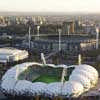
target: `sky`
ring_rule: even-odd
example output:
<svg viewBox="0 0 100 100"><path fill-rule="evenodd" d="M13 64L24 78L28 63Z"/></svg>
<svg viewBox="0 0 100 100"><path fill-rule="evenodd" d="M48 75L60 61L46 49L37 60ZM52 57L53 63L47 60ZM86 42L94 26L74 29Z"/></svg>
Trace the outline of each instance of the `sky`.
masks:
<svg viewBox="0 0 100 100"><path fill-rule="evenodd" d="M0 0L0 11L10 11L25 12L91 12L100 13L100 0Z"/></svg>

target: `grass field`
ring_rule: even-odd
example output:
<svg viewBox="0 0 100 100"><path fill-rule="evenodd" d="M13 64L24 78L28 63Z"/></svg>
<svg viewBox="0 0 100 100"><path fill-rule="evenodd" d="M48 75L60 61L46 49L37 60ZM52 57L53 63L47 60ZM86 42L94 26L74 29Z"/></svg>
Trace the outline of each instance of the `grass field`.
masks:
<svg viewBox="0 0 100 100"><path fill-rule="evenodd" d="M28 69L23 72L19 75L19 80L27 80L33 82L42 82L49 83L56 82L60 82L61 80L62 72L62 68L54 68L48 67L44 68L38 67L29 67ZM65 80L68 81L69 76L71 72L71 70L67 70L67 75L65 76Z"/></svg>
<svg viewBox="0 0 100 100"><path fill-rule="evenodd" d="M35 82L42 82L49 83L54 82L58 82L62 79L60 77L49 75L41 75L40 77L35 80L32 81Z"/></svg>

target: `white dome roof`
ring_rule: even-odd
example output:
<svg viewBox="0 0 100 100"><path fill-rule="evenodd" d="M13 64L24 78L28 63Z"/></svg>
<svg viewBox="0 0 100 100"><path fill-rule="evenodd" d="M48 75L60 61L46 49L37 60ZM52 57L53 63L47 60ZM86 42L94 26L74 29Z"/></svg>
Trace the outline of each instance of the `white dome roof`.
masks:
<svg viewBox="0 0 100 100"><path fill-rule="evenodd" d="M3 80L3 84L2 82L1 86L3 90L3 92L6 92L10 94L10 93L13 94L14 92L15 85L17 81L14 79L10 79L12 78Z"/></svg>
<svg viewBox="0 0 100 100"><path fill-rule="evenodd" d="M98 73L96 69L93 67L92 66L83 64L84 65L80 65L75 68L75 70L85 70L86 72L90 72L90 73L95 75L96 79L98 77Z"/></svg>
<svg viewBox="0 0 100 100"><path fill-rule="evenodd" d="M85 91L89 90L91 88L91 84L89 79L81 74L75 74L77 75L72 74L69 79L71 81L75 81L80 82L83 86Z"/></svg>
<svg viewBox="0 0 100 100"><path fill-rule="evenodd" d="M84 92L84 90L83 86L80 82L74 81L69 81L65 83L62 89L62 95L69 97L73 95L73 97L77 97Z"/></svg>
<svg viewBox="0 0 100 100"><path fill-rule="evenodd" d="M45 94L48 96L52 96L50 97L54 96L58 96L62 94L61 92L63 84L60 82L54 82L56 83L52 83L48 84L46 89L45 90Z"/></svg>
<svg viewBox="0 0 100 100"><path fill-rule="evenodd" d="M93 87L97 83L98 79L98 73L95 68L91 67L93 66L85 65L79 65L75 66L75 68L70 76L69 81L64 84L61 82L57 82L48 84L41 82L37 82L33 83L26 80L16 80L16 69L18 68L19 71L18 76L30 66L35 65L45 66L42 64L41 64L33 62L32 63L28 62L26 63L20 64L15 66L8 70L2 78L1 89L2 87L3 92L11 93L13 95L22 95L26 94L28 96L32 96L45 94L47 96L61 96L61 95L69 97L69 96L74 97L80 96L79 95ZM56 65L52 65L53 68L59 68L60 67L68 68L68 66L66 67L66 65L61 66L57 65L58 66L56 67ZM70 65L69 67L71 67Z"/></svg>
<svg viewBox="0 0 100 100"><path fill-rule="evenodd" d="M25 50L21 50L14 48L9 48L5 47L7 48L0 48L0 62L3 63L17 61L22 60L28 57L28 52Z"/></svg>
<svg viewBox="0 0 100 100"><path fill-rule="evenodd" d="M82 75L90 80L91 86L92 87L94 87L96 85L98 80L97 81L98 77L95 77L99 75L94 75L94 74L88 71L84 70L78 70L80 69L76 70L76 68L72 73L73 77L75 75Z"/></svg>

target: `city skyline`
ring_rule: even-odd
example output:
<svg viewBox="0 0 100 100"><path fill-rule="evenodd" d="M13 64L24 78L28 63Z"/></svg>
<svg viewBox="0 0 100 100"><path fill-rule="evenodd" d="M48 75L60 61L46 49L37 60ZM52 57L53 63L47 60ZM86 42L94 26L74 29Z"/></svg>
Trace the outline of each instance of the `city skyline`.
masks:
<svg viewBox="0 0 100 100"><path fill-rule="evenodd" d="M100 0L41 0L43 1L37 0L1 0L0 3L0 12L15 12L13 11L18 12L76 12L91 13L98 13L100 12L100 8L99 3L100 5Z"/></svg>

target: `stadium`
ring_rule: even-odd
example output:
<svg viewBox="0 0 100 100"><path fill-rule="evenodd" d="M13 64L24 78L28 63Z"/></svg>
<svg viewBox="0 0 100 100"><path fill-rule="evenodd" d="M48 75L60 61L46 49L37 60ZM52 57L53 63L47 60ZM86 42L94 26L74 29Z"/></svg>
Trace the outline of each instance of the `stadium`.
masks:
<svg viewBox="0 0 100 100"><path fill-rule="evenodd" d="M21 50L13 48L7 47L5 48L0 48L0 63L2 63L13 62L22 60L28 57L28 52L25 50Z"/></svg>
<svg viewBox="0 0 100 100"><path fill-rule="evenodd" d="M52 99L55 98L77 98L81 96L84 93L95 87L98 81L98 73L95 68L91 67L93 66L83 64L81 65L73 65L69 66L65 65L44 64L33 62L27 62L25 63L19 64L11 68L3 75L1 85L1 89L2 91L7 97L12 98L19 98L23 99L21 98L37 98L34 100L39 100L39 98L44 97Z"/></svg>

